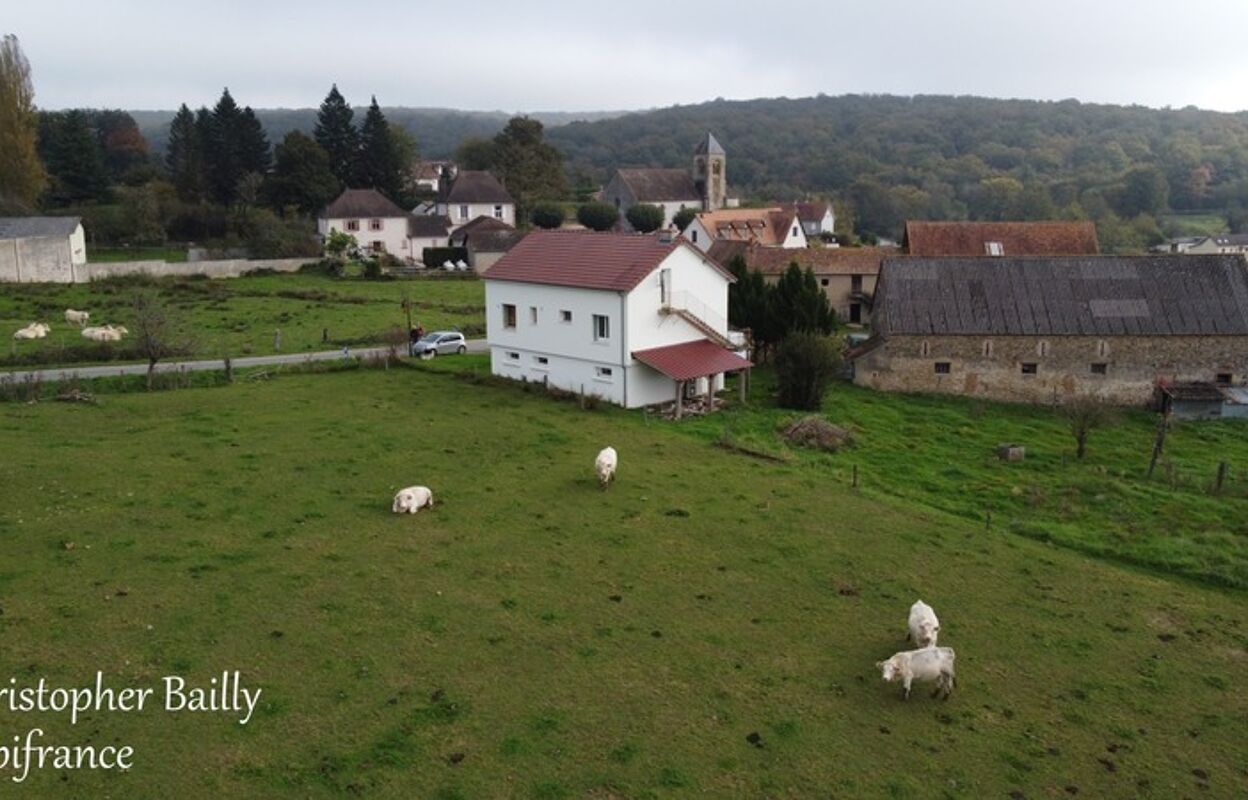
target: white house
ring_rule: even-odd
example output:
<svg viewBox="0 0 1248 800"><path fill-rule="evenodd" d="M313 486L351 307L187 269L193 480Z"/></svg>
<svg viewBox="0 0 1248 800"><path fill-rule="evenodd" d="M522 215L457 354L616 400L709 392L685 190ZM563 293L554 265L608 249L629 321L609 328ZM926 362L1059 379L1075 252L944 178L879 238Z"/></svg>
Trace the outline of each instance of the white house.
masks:
<svg viewBox="0 0 1248 800"><path fill-rule="evenodd" d="M727 298L732 276L679 236L534 230L518 242L482 276L486 291L487 334L493 374L539 382L566 390L598 395L616 404L631 408L670 402L683 397L723 388L723 374L750 368L750 362L737 353L742 339L727 327Z"/></svg>
<svg viewBox="0 0 1248 800"><path fill-rule="evenodd" d="M481 216L496 219L512 227L516 225L515 201L499 181L490 172L461 170L451 178L444 172L434 207L434 214L450 217L452 227L459 227Z"/></svg>
<svg viewBox="0 0 1248 800"><path fill-rule="evenodd" d="M436 193L439 189L443 173L447 171L452 179L459 168L453 161L439 160L417 162L411 169L411 181L413 186Z"/></svg>
<svg viewBox="0 0 1248 800"><path fill-rule="evenodd" d="M698 214L686 229L684 234L690 242L704 252L708 252L715 241L744 241L764 246L794 249L808 247L808 240L802 224L795 209L774 207L755 209L722 209Z"/></svg>
<svg viewBox="0 0 1248 800"><path fill-rule="evenodd" d="M82 267L86 264L85 236L80 217L0 217L0 282L51 282L70 283L88 280Z"/></svg>
<svg viewBox="0 0 1248 800"><path fill-rule="evenodd" d="M419 251L414 256L409 238L409 214L379 192L373 189L347 189L317 215L317 232L324 240L331 231L341 231L354 236L361 247L376 253L384 252L403 259L414 259L419 257Z"/></svg>
<svg viewBox="0 0 1248 800"><path fill-rule="evenodd" d="M807 238L816 238L823 234L833 234L835 226L835 212L831 203L824 201L808 201L793 203Z"/></svg>

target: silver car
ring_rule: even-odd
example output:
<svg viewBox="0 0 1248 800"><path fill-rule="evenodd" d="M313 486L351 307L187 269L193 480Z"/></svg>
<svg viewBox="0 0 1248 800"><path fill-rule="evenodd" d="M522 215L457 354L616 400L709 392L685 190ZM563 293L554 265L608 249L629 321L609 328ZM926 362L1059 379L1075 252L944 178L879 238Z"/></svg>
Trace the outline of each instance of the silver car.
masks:
<svg viewBox="0 0 1248 800"><path fill-rule="evenodd" d="M453 331L433 331L411 344L411 355L429 359L441 354L463 354L467 352L466 340L462 333Z"/></svg>

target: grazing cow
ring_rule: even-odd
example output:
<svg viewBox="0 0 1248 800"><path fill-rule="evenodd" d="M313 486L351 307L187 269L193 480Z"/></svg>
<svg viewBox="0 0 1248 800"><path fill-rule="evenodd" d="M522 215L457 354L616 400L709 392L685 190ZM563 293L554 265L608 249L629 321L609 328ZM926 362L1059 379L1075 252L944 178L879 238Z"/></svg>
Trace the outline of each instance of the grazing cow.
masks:
<svg viewBox="0 0 1248 800"><path fill-rule="evenodd" d="M433 495L429 488L422 486L412 486L400 490L394 497L392 508L393 513L406 513L415 514L422 508L427 507L431 508L433 504Z"/></svg>
<svg viewBox="0 0 1248 800"><path fill-rule="evenodd" d="M909 613L907 640L913 642L919 647L936 646L940 627L939 621L932 608L921 600L917 600L912 606Z"/></svg>
<svg viewBox="0 0 1248 800"><path fill-rule="evenodd" d="M595 471L601 488L605 490L613 480L618 463L618 456L616 450L612 447L605 447L597 456L595 463Z"/></svg>
<svg viewBox="0 0 1248 800"><path fill-rule="evenodd" d="M915 650L898 652L887 660L876 663L876 667L881 669L883 678L887 683L900 679L903 684L903 699L909 699L912 681L926 682L934 681L937 686L931 697L943 694L943 699L948 699L954 687L955 681L955 652L951 647L927 647Z"/></svg>
<svg viewBox="0 0 1248 800"><path fill-rule="evenodd" d="M78 311L71 309L67 309L64 314L65 323L79 325L80 327L85 326L89 319L89 312L85 311Z"/></svg>

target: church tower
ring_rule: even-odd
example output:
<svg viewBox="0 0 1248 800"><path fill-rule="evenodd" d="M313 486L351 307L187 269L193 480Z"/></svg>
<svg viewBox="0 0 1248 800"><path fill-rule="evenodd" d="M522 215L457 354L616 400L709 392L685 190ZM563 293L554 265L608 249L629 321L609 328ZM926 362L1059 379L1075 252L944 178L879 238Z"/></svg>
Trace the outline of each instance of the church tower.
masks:
<svg viewBox="0 0 1248 800"><path fill-rule="evenodd" d="M694 153L694 175L695 183L701 195L703 210L710 211L724 208L726 200L726 152L712 134L708 132L704 140L699 143Z"/></svg>

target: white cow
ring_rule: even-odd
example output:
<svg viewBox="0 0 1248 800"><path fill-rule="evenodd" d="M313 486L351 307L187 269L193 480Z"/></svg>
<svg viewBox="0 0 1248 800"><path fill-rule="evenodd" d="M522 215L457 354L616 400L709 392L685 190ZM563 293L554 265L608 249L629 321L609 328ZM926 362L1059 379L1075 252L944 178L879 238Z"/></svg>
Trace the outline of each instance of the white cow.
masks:
<svg viewBox="0 0 1248 800"><path fill-rule="evenodd" d="M912 681L927 682L934 681L937 685L932 697L935 697L943 692L943 699L948 699L954 687L955 681L954 661L956 657L953 649L946 647L927 647L915 650L898 652L885 661L877 662L876 666L881 669L883 679L887 682L893 682L899 679L903 682L903 699L909 699Z"/></svg>
<svg viewBox="0 0 1248 800"><path fill-rule="evenodd" d="M93 341L100 342L111 342L120 341L123 335L128 332L124 327L115 327L107 325L106 326L88 327L83 328L80 335Z"/></svg>
<svg viewBox="0 0 1248 800"><path fill-rule="evenodd" d="M16 340L29 340L45 338L50 330L50 327L44 323L31 323L31 324L15 332L12 337Z"/></svg>
<svg viewBox="0 0 1248 800"><path fill-rule="evenodd" d="M433 504L433 495L429 488L422 486L412 486L400 490L394 497L392 508L393 513L406 513L415 514L422 508L427 507L431 508Z"/></svg>
<svg viewBox="0 0 1248 800"><path fill-rule="evenodd" d="M605 447L597 456L595 463L595 471L601 488L605 490L613 479L618 465L618 455L616 451L613 447Z"/></svg>
<svg viewBox="0 0 1248 800"><path fill-rule="evenodd" d="M921 600L917 600L912 606L909 611L907 640L913 642L919 647L936 646L940 627L939 621L932 608Z"/></svg>
<svg viewBox="0 0 1248 800"><path fill-rule="evenodd" d="M65 321L69 324L75 324L80 326L85 326L89 319L90 314L86 311L78 311L71 309L67 309L64 314Z"/></svg>

